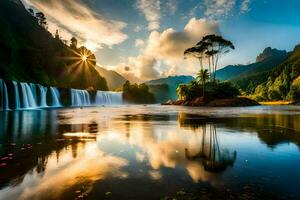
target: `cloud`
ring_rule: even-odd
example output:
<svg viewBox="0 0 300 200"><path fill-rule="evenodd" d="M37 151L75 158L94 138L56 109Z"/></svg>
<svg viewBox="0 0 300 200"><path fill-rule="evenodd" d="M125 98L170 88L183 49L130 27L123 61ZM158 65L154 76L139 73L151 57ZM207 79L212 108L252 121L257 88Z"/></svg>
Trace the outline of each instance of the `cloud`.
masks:
<svg viewBox="0 0 300 200"><path fill-rule="evenodd" d="M250 6L251 0L244 0L241 5L240 9L241 13L246 13L250 11Z"/></svg>
<svg viewBox="0 0 300 200"><path fill-rule="evenodd" d="M147 43L146 54L158 58L170 61L175 60L175 61L182 60L184 50L194 45L204 36L210 34L220 34L218 23L213 21L209 21L203 18L201 19L191 18L185 27L183 31L179 32L171 28L167 29L162 32L153 31L150 35Z"/></svg>
<svg viewBox="0 0 300 200"><path fill-rule="evenodd" d="M150 56L144 55L139 55L141 56L133 57L129 57L128 62L129 66L134 70L133 73L137 75L137 77L143 80L148 80L156 78L160 75L159 74L155 67L156 67L157 63L157 60L154 58Z"/></svg>
<svg viewBox="0 0 300 200"><path fill-rule="evenodd" d="M148 22L148 30L150 31L159 29L160 27L161 10L160 5L160 0L137 0L137 8L143 13L145 17Z"/></svg>
<svg viewBox="0 0 300 200"><path fill-rule="evenodd" d="M121 21L110 20L98 14L93 11L88 7L80 0L50 0L46 1L42 0L26 0L26 3L45 13L48 20L50 27L48 28L53 29L54 23L56 27L58 27L65 32L67 32L71 35L74 35L79 38L82 42L86 43L95 48L100 48L104 45L113 46L121 43L129 37L121 31L128 25Z"/></svg>
<svg viewBox="0 0 300 200"><path fill-rule="evenodd" d="M125 63L121 63L118 65L109 67L110 69L115 71L121 74L128 80L131 82L136 83L141 83L150 80L158 78L160 74L157 69L159 67L159 63L154 57L146 55L141 54L141 55L134 57L129 57ZM126 68L130 68L127 71Z"/></svg>
<svg viewBox="0 0 300 200"><path fill-rule="evenodd" d="M199 19L191 18L182 31L175 31L172 27L161 32L156 31L152 31L146 41L138 40L134 41L136 46L144 46L140 51L140 55L135 57L129 57L127 62L120 64L112 69L122 74L126 78L132 82L140 82L161 77L179 74L190 74L195 73L198 69L198 65L194 59L184 60L183 55L184 50L194 45L206 35L211 34L220 34L218 22L213 21L209 21L203 18ZM125 66L130 66L130 71L124 70Z"/></svg>
<svg viewBox="0 0 300 200"><path fill-rule="evenodd" d="M135 46L138 47L143 47L145 44L144 40L140 39L136 39L135 42Z"/></svg>
<svg viewBox="0 0 300 200"><path fill-rule="evenodd" d="M221 17L225 17L229 15L234 7L235 3L236 5L236 0L204 0L205 9L205 13L204 14L207 18L212 19L218 19Z"/></svg>

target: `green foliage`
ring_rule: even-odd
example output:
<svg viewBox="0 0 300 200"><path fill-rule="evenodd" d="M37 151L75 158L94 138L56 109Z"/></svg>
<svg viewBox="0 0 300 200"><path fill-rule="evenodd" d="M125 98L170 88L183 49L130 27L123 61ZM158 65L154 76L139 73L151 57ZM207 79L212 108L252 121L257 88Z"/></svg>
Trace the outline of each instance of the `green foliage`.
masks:
<svg viewBox="0 0 300 200"><path fill-rule="evenodd" d="M292 83L288 96L288 99L291 100L299 100L300 98L300 76L298 76Z"/></svg>
<svg viewBox="0 0 300 200"><path fill-rule="evenodd" d="M240 93L238 89L233 85L229 82L209 82L205 84L205 86L194 81L193 81L188 84L181 84L177 89L177 93L180 100L192 100L199 97L203 97L203 93L204 94L206 99L221 99L232 98L237 96L241 94ZM203 92L204 89L204 93Z"/></svg>
<svg viewBox="0 0 300 200"><path fill-rule="evenodd" d="M130 84L129 80L128 82L127 80L123 86L123 96L125 101L133 103L140 103L144 104L153 103L155 102L155 99L153 94L149 92L149 87L145 84L139 84L141 85L135 84Z"/></svg>

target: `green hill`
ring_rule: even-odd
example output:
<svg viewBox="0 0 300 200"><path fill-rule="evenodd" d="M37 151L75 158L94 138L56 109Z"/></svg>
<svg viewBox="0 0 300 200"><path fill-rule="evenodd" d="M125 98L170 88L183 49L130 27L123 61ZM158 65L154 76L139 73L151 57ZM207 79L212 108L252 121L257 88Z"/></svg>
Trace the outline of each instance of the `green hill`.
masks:
<svg viewBox="0 0 300 200"><path fill-rule="evenodd" d="M253 88L263 82L264 82L268 72L283 62L287 58L288 54L286 51L282 50L273 49L268 46L262 53L257 56L256 62L248 65L244 65L228 66L217 71L216 77L220 80L229 80L234 83L240 88L248 93L253 92Z"/></svg>
<svg viewBox="0 0 300 200"><path fill-rule="evenodd" d="M52 85L60 87L68 87L84 89L87 88L92 88L100 90L107 90L106 80L102 77L101 77L97 70L91 65L85 67L79 66L71 66L70 60L64 58L72 54L69 47L64 44L60 39L55 38L43 27L39 25L38 20L27 11L20 0L0 0L0 25L1 29L0 34L0 78L11 80L32 82L47 85Z"/></svg>
<svg viewBox="0 0 300 200"><path fill-rule="evenodd" d="M288 57L280 64L275 68L267 73L264 81L259 85L255 89L253 96L257 99L262 101L267 100L291 100L300 101L300 45L297 45L292 52L290 52Z"/></svg>

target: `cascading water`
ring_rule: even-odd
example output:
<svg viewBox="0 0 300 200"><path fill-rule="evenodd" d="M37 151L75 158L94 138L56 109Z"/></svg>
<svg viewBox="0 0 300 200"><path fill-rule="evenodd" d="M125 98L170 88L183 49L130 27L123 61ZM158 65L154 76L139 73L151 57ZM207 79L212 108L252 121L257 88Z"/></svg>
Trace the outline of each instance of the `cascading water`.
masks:
<svg viewBox="0 0 300 200"><path fill-rule="evenodd" d="M52 98L52 106L55 107L61 107L60 100L59 101L60 95L58 89L54 87L50 87L50 90Z"/></svg>
<svg viewBox="0 0 300 200"><path fill-rule="evenodd" d="M40 95L40 107L45 107L49 106L47 104L47 92L48 88L41 85L37 85L39 89Z"/></svg>
<svg viewBox="0 0 300 200"><path fill-rule="evenodd" d="M20 98L18 84L17 82L13 81L14 88L15 100L15 109L17 110L21 108Z"/></svg>
<svg viewBox="0 0 300 200"><path fill-rule="evenodd" d="M21 82L11 81L5 81L0 78L0 110L5 110L16 109L14 110L30 109L54 107L62 107L61 95L65 106L82 107L86 106L109 105L118 105L123 104L122 92L99 91L90 93L86 90L70 89L61 89L59 90L55 87L50 87L44 86L37 84ZM70 96L66 95L66 91L70 91Z"/></svg>
<svg viewBox="0 0 300 200"><path fill-rule="evenodd" d="M23 108L28 109L37 108L37 104L36 102L32 91L31 88L28 83L20 83L22 91L23 101L22 109Z"/></svg>
<svg viewBox="0 0 300 200"><path fill-rule="evenodd" d="M1 94L0 98L1 102L0 100L0 110L9 110L9 103L8 94L7 87L5 81L4 81L0 79L0 96Z"/></svg>
<svg viewBox="0 0 300 200"><path fill-rule="evenodd" d="M89 106L91 105L90 100L90 94L85 90L71 89L71 105L76 107L79 106Z"/></svg>
<svg viewBox="0 0 300 200"><path fill-rule="evenodd" d="M123 104L123 100L122 93L120 92L111 92L101 91L97 91L96 97L95 100L95 104L98 105L118 105Z"/></svg>

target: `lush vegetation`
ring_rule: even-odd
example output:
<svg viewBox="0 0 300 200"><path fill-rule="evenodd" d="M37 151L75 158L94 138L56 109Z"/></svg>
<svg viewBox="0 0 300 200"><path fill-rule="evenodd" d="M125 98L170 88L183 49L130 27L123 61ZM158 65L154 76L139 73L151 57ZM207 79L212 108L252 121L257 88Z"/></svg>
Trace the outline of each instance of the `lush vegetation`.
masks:
<svg viewBox="0 0 300 200"><path fill-rule="evenodd" d="M232 84L229 82L208 82L204 84L202 80L200 82L196 81L193 81L188 84L182 84L178 87L177 92L178 96L180 100L185 100L189 101L198 98L198 97L202 97L207 100L220 99L233 98L239 95L240 93L238 89Z"/></svg>
<svg viewBox="0 0 300 200"><path fill-rule="evenodd" d="M300 46L297 46L294 50L284 62L272 70L268 72L265 78L265 81L261 83L256 87L253 86L254 90L250 95L254 98L260 101L270 101L279 100L296 101L300 101Z"/></svg>
<svg viewBox="0 0 300 200"><path fill-rule="evenodd" d="M44 14L40 12L34 13L33 10L26 10L22 3L18 0L12 1L0 1L0 25L1 29L0 34L0 78L9 80L24 81L48 85L52 85L60 87L70 87L82 89L91 88L101 90L107 90L106 81L98 72L95 68L95 57L84 47L68 46L67 41L60 38L58 30L54 36L47 30L47 20ZM72 45L76 45L73 37ZM75 57L75 59L69 59Z"/></svg>
<svg viewBox="0 0 300 200"><path fill-rule="evenodd" d="M127 81L126 82L123 86L123 97L125 101L133 103L144 104L153 103L155 102L155 98L153 94L149 91L149 87L145 84L131 84L129 83L131 82Z"/></svg>

